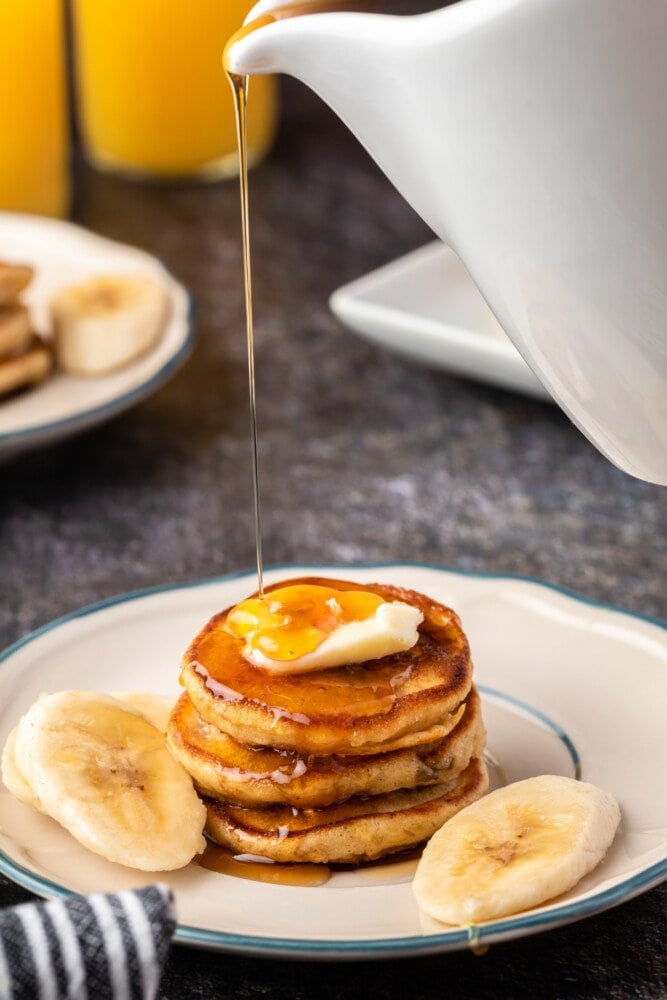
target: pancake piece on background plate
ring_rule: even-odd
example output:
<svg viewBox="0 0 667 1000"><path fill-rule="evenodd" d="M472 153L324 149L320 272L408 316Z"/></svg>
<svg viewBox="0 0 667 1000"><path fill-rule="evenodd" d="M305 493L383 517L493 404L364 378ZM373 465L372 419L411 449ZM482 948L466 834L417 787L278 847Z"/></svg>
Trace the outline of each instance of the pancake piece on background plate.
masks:
<svg viewBox="0 0 667 1000"><path fill-rule="evenodd" d="M347 581L305 578L280 583L213 617L193 640L183 658L181 680L186 690L171 714L167 732L170 749L192 776L208 807L208 836L235 853L258 855L276 861L350 862L368 860L414 846L429 838L451 815L486 792L488 780L482 757L485 735L478 694L472 683L472 663L467 640L456 612L419 593L387 585L358 585ZM362 659L365 649L376 650L372 659ZM411 620L411 629L394 623ZM374 630L381 636L362 638Z"/></svg>
<svg viewBox="0 0 667 1000"><path fill-rule="evenodd" d="M27 306L21 301L20 296L33 278L33 267L0 261L0 398L19 390L39 383L48 375L52 367L52 354L44 342L33 330L31 316Z"/></svg>

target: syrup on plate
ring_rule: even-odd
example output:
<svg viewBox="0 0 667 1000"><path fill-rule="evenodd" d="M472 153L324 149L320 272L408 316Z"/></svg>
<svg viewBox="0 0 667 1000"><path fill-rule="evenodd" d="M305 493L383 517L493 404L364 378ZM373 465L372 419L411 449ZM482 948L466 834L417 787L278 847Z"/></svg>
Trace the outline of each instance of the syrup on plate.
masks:
<svg viewBox="0 0 667 1000"><path fill-rule="evenodd" d="M337 872L363 871L372 881L375 873L383 880L391 880L392 874L401 879L408 867L411 875L415 863L421 855L421 846L403 851L393 855L361 864L278 863L255 855L236 855L227 849L209 841L204 851L195 862L210 871L256 881L279 885L307 887L324 885Z"/></svg>
<svg viewBox="0 0 667 1000"><path fill-rule="evenodd" d="M325 864L300 863L288 864L276 863L271 860L252 855L235 855L225 848L210 841L201 855L197 858L197 863L208 870L241 878L274 884L297 886L319 886L328 881L331 876L331 869Z"/></svg>

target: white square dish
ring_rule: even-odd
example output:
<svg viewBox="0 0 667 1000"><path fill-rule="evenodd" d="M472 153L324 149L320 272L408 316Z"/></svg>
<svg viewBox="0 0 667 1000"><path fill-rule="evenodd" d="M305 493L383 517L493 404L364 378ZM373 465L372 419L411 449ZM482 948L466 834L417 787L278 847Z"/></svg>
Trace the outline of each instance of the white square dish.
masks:
<svg viewBox="0 0 667 1000"><path fill-rule="evenodd" d="M440 241L434 241L336 290L330 298L330 307L341 322L366 339L412 359L442 370L548 401L553 400L508 338L455 253Z"/></svg>

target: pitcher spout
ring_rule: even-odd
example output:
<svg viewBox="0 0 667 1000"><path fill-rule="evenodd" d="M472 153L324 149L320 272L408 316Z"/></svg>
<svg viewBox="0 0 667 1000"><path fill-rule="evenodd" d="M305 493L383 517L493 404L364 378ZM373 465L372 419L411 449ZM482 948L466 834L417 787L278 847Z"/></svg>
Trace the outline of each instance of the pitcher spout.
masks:
<svg viewBox="0 0 667 1000"><path fill-rule="evenodd" d="M230 39L225 48L223 62L227 71L242 75L285 73L303 81L314 90L319 71L326 74L328 62L337 62L342 53L339 48L340 41L362 51L367 49L376 19L389 20L380 16L329 10L331 5L313 0L261 0L250 11L242 28Z"/></svg>
<svg viewBox="0 0 667 1000"><path fill-rule="evenodd" d="M419 130L420 115L414 113L419 103L419 82L414 72L414 60L423 48L425 18L441 21L450 9L424 15L402 16L334 11L318 12L318 5L297 0L287 5L266 0L253 8L243 29L232 38L225 49L224 63L227 71L240 75L284 73L301 81L317 94L342 120L395 186L422 217L429 218L434 195L430 176L423 176L421 147L423 138ZM447 238L446 227L440 226L439 235Z"/></svg>

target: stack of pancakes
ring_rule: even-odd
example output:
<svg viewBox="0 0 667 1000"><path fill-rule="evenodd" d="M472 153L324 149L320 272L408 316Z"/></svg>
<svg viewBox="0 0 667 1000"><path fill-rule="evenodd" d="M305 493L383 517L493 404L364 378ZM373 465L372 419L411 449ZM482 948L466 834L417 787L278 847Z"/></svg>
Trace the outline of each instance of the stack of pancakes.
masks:
<svg viewBox="0 0 667 1000"><path fill-rule="evenodd" d="M50 372L52 365L51 353L42 340L34 333L30 313L20 296L33 278L33 269L26 265L11 264L0 260L0 397L22 388L41 382Z"/></svg>
<svg viewBox="0 0 667 1000"><path fill-rule="evenodd" d="M454 611L420 594L392 586L372 584L363 587L389 601L401 601L418 607L424 615L417 644L410 650L368 662L299 674L275 674L249 664L242 655L243 642L223 629L229 609L215 616L193 640L183 659L181 681L186 690L172 712L166 737L173 753L189 771L208 808L207 834L236 855L254 855L280 862L357 863L409 848L427 840L446 820L487 791L487 776L482 754L486 736L472 673L469 646ZM306 583L333 587L339 590L359 589L358 583L307 578L278 586Z"/></svg>

